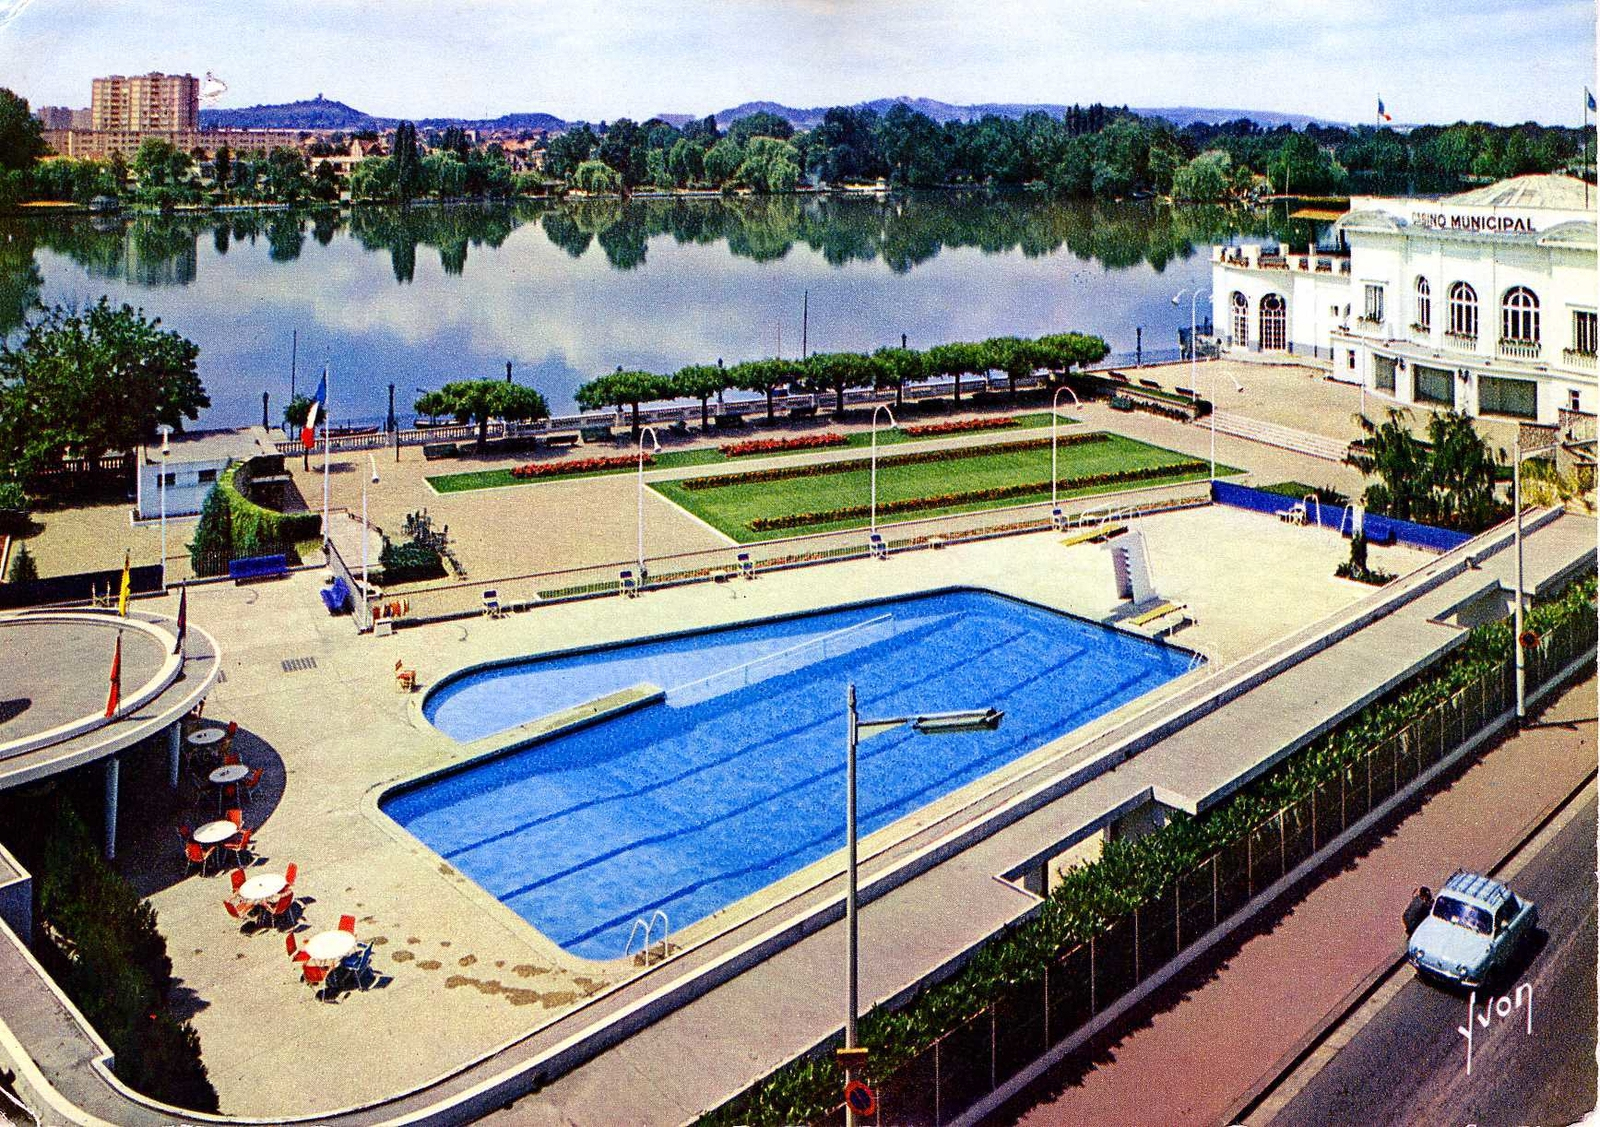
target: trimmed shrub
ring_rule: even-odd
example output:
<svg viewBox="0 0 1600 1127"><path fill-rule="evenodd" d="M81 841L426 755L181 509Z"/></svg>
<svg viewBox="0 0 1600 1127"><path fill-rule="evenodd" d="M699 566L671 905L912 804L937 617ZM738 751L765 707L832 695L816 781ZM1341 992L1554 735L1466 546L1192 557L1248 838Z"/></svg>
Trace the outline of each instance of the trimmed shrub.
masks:
<svg viewBox="0 0 1600 1127"><path fill-rule="evenodd" d="M380 562L384 571L384 583L393 584L438 578L445 575L445 568L440 553L432 547L415 539L396 545L385 536L380 556Z"/></svg>
<svg viewBox="0 0 1600 1127"><path fill-rule="evenodd" d="M206 576L225 573L232 553L232 512L231 507L219 484L212 487L204 501L193 539L189 546L192 568L197 576Z"/></svg>

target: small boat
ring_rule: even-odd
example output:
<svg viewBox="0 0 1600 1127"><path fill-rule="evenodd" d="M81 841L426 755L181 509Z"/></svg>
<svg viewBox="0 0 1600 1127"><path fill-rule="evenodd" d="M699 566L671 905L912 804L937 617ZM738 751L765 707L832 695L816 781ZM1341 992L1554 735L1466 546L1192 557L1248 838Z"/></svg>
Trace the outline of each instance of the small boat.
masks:
<svg viewBox="0 0 1600 1127"><path fill-rule="evenodd" d="M381 429L378 425L359 427L352 426L336 427L329 427L328 432L329 437L336 438L355 437L373 435L380 433Z"/></svg>

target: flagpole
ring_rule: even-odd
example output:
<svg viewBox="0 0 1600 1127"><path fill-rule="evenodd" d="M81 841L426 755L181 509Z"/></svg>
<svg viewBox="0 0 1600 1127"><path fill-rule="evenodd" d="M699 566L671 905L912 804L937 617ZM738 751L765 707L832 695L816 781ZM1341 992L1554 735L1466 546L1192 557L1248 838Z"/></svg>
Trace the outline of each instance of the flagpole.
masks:
<svg viewBox="0 0 1600 1127"><path fill-rule="evenodd" d="M331 541L330 506L330 486L329 469L331 450L329 438L329 405L331 401L331 381L329 377L329 366L325 364L324 376L325 394L322 406L324 454L323 493L323 529L325 541Z"/></svg>

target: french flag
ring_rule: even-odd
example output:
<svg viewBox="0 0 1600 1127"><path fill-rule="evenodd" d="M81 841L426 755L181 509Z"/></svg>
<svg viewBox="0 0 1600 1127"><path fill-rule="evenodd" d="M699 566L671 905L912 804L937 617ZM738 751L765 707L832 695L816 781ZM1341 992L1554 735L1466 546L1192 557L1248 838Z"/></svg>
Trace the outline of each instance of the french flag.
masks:
<svg viewBox="0 0 1600 1127"><path fill-rule="evenodd" d="M311 401L309 409L300 437L302 446L308 450L314 443L316 426L325 411L327 388L327 374L325 370Z"/></svg>

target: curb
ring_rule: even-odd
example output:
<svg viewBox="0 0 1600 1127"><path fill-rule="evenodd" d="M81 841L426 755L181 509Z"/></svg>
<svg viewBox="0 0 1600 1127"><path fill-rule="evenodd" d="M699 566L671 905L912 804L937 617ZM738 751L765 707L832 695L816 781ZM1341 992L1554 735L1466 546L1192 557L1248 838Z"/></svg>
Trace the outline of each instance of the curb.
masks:
<svg viewBox="0 0 1600 1127"><path fill-rule="evenodd" d="M1256 1111L1270 1094L1297 1069L1394 974L1406 964L1404 948L1401 952L1376 968L1338 1002L1298 1043L1279 1058L1266 1073L1229 1108L1222 1118L1225 1124L1239 1124ZM1595 784L1600 771L1593 768L1572 791L1560 798L1541 815L1533 823L1485 873L1491 877L1499 872L1567 809Z"/></svg>

